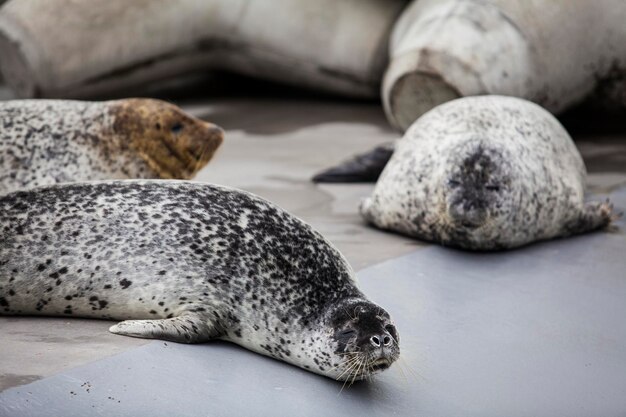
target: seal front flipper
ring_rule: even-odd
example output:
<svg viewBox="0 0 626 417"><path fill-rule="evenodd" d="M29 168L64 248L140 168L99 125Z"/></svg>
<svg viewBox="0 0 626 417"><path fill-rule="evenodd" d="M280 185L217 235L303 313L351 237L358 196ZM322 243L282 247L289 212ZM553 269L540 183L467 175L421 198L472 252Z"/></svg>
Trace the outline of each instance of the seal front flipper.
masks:
<svg viewBox="0 0 626 417"><path fill-rule="evenodd" d="M378 146L372 150L363 154L357 155L343 162L336 166L325 170L315 175L311 180L316 183L343 183L366 182L376 182L393 153L395 146L394 142L384 145Z"/></svg>
<svg viewBox="0 0 626 417"><path fill-rule="evenodd" d="M110 327L109 331L113 333L133 337L159 339L181 343L199 343L208 341L221 336L221 327L213 318L206 314L190 313L186 313L180 316L172 318L156 320L127 320Z"/></svg>

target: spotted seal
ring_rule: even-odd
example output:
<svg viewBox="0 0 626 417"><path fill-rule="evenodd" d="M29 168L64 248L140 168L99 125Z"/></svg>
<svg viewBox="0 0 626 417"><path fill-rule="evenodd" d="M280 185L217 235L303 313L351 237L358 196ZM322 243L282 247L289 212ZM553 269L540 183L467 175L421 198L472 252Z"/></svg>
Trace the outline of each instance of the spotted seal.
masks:
<svg viewBox="0 0 626 417"><path fill-rule="evenodd" d="M482 96L458 99L436 107L417 120L398 144L393 156L384 170L371 196L363 201L359 211L367 221L380 228L447 245L476 250L491 250L517 247L534 241L566 236L590 231L607 226L612 220L612 206L607 203L584 203L585 165L576 147L567 132L552 115L537 105L521 99L499 96Z"/></svg>
<svg viewBox="0 0 626 417"><path fill-rule="evenodd" d="M389 367L399 356L398 333L388 313L367 299L357 286L353 271L343 256L325 239L305 223L266 201L249 193L209 184L184 181L144 180L128 180L57 185L12 193L0 198L0 315L42 315L125 320L109 329L115 334L193 343L217 339L230 341L252 350L338 380L358 380Z"/></svg>
<svg viewBox="0 0 626 417"><path fill-rule="evenodd" d="M193 118L174 105L155 99L126 99L106 102L92 102L61 100L19 100L0 102L0 194L36 186L67 182L107 179L142 178L166 178L189 179L209 161L223 140L223 131L215 125Z"/></svg>

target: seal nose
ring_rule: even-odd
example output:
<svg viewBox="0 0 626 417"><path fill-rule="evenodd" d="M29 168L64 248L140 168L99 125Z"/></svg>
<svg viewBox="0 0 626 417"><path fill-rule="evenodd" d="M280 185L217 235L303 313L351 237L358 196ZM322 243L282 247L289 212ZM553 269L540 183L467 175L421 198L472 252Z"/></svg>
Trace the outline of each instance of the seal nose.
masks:
<svg viewBox="0 0 626 417"><path fill-rule="evenodd" d="M455 223L462 225L464 227L472 229L482 226L486 220L486 211L474 203L470 202L466 203L456 204L449 207L449 214Z"/></svg>
<svg viewBox="0 0 626 417"><path fill-rule="evenodd" d="M192 156L197 160L201 160L204 164L209 161L223 142L225 133L223 129L216 125L205 121L200 135L195 135L188 140L188 149Z"/></svg>
<svg viewBox="0 0 626 417"><path fill-rule="evenodd" d="M379 347L382 345L381 344L385 346L390 346L392 342L392 338L388 335L382 335L380 336L372 336L370 339L370 343L375 347Z"/></svg>
<svg viewBox="0 0 626 417"><path fill-rule="evenodd" d="M221 142L224 138L225 134L224 130L220 127L216 125L211 123L207 123L208 132L211 137L215 138Z"/></svg>

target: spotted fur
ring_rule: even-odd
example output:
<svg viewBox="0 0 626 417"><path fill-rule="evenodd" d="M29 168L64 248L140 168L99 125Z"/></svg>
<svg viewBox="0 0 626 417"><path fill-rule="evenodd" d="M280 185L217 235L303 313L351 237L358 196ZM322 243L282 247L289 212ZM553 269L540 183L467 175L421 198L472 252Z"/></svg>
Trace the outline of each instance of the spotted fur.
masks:
<svg viewBox="0 0 626 417"><path fill-rule="evenodd" d="M439 106L418 119L399 143L390 161L383 172L371 196L362 203L360 210L366 220L379 228L391 230L421 239L473 250L488 250L512 248L536 241L586 232L607 226L611 220L611 206L607 203L584 203L585 166L577 149L567 132L553 116L537 105L517 98L496 96L483 96L458 99Z"/></svg>
<svg viewBox="0 0 626 417"><path fill-rule="evenodd" d="M353 272L344 257L326 240L308 225L268 202L249 193L207 184L179 181L143 181L137 180L68 184L12 193L0 198L0 314L65 316L126 320L110 328L113 333L185 342L201 342L216 338L234 342L249 349L330 377L341 379L361 379L387 367L399 356L398 335L388 313L365 298L357 286Z"/></svg>
<svg viewBox="0 0 626 417"><path fill-rule="evenodd" d="M67 182L107 179L140 178L190 178L209 161L222 141L223 132L216 126L191 117L175 106L158 100L146 99L128 99L108 102L89 102L62 100L20 100L0 102L0 194L38 186Z"/></svg>

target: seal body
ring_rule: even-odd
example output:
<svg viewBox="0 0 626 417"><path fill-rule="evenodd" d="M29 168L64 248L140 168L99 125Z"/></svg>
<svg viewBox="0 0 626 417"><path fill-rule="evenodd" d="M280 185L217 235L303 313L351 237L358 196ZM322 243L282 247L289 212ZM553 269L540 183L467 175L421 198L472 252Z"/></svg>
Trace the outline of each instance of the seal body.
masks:
<svg viewBox="0 0 626 417"><path fill-rule="evenodd" d="M398 334L388 314L365 297L356 286L353 272L345 259L332 245L305 223L263 200L248 193L206 184L180 181L114 181L57 185L8 194L0 199L0 315L45 315L126 320L112 327L111 332L138 337L154 338L191 343L218 338L236 343L249 349L337 379L360 379L389 366L399 355Z"/></svg>
<svg viewBox="0 0 626 417"><path fill-rule="evenodd" d="M535 241L586 232L606 226L611 222L611 206L606 203L584 203L585 165L570 136L554 117L537 105L521 99L498 96L481 96L458 99L435 108L419 119L399 142L393 155L378 181L373 194L362 203L360 210L364 218L375 226L434 242L468 249L485 250L512 248Z"/></svg>
<svg viewBox="0 0 626 417"><path fill-rule="evenodd" d="M128 99L108 102L90 102L59 100L14 100L0 103L0 194L38 186L66 182L108 179L141 178L190 178L209 161L223 140L223 131L216 126L191 117L175 106L162 101L149 99Z"/></svg>

